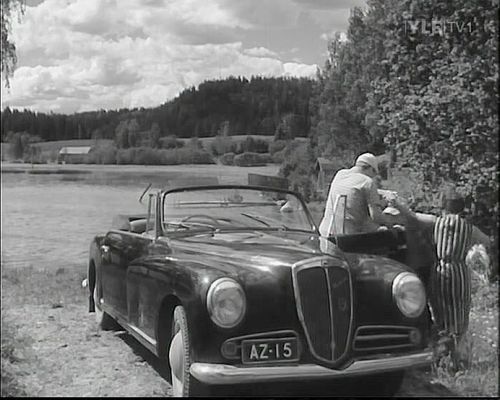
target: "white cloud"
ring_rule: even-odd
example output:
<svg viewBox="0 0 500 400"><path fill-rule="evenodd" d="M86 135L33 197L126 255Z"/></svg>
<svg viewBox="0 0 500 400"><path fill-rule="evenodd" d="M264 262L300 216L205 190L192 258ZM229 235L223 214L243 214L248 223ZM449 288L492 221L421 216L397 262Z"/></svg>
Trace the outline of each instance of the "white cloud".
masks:
<svg viewBox="0 0 500 400"><path fill-rule="evenodd" d="M316 64L312 65L301 64L297 63L286 63L283 65L284 71L284 76L297 76L313 78L315 77L318 66Z"/></svg>
<svg viewBox="0 0 500 400"><path fill-rule="evenodd" d="M323 40L328 42L333 39L334 39L337 34L339 35L339 40L343 42L344 42L347 40L347 36L346 32L340 31L331 31L333 32L323 33L319 36Z"/></svg>
<svg viewBox="0 0 500 400"><path fill-rule="evenodd" d="M262 47L254 47L256 48L252 48L244 50L244 53L250 56L257 57L271 57L275 58L279 56L274 52L266 48Z"/></svg>
<svg viewBox="0 0 500 400"><path fill-rule="evenodd" d="M35 7L28 7L21 24L13 24L13 37L18 50L18 67L11 81L11 89L2 91L2 107L30 108L38 111L75 112L99 109L115 109L125 107L150 107L159 105L174 97L185 88L197 85L205 80L230 76L315 76L316 64L288 63L281 60L276 52L261 46L245 48L241 41L232 40L228 33L233 29L250 29L259 17L245 19L233 8L225 6L223 0L151 0L144 2L137 0L77 0L69 2L65 0L46 0ZM273 8L276 12L282 9L285 0L280 0ZM208 38L217 36L217 40L197 42L204 34ZM186 31L193 31L197 38L186 36Z"/></svg>

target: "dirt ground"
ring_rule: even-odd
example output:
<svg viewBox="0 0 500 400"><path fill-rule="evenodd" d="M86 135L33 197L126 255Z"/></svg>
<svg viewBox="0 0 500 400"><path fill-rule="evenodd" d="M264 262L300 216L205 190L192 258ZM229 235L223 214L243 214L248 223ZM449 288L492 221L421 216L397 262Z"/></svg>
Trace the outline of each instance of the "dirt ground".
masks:
<svg viewBox="0 0 500 400"><path fill-rule="evenodd" d="M93 314L88 313L84 298L81 304L54 304L49 306L45 304L16 304L2 291L2 320L17 328L17 337L21 339L25 345L18 348L15 357L19 360L17 364L21 372L18 377L20 383L29 395L39 397L78 396L97 396L101 397L114 396L138 396L142 397L171 396L168 371L165 365L157 359L128 334L124 332L98 331ZM340 393L337 388L328 386L323 382L310 383L306 385L302 382L298 384L290 384L271 387L259 387L259 392L252 387L225 387L222 393L241 395L319 395L326 396ZM430 374L422 370L409 372L398 396L453 396L453 393L440 384L430 382Z"/></svg>

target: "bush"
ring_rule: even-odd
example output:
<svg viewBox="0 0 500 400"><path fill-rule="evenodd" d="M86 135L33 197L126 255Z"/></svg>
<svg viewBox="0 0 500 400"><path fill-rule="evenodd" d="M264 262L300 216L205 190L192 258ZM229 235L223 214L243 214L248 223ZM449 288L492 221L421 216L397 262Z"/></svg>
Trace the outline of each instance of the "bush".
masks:
<svg viewBox="0 0 500 400"><path fill-rule="evenodd" d="M92 149L88 156L87 163L92 164L117 164L117 148L113 145L107 145L100 147L96 147Z"/></svg>
<svg viewBox="0 0 500 400"><path fill-rule="evenodd" d="M219 158L219 161L224 165L234 165L234 163L235 153L231 152L230 153L226 153Z"/></svg>
<svg viewBox="0 0 500 400"><path fill-rule="evenodd" d="M210 149L212 153L216 156L222 155L228 153L235 153L238 147L231 137L222 136L218 136L210 143Z"/></svg>
<svg viewBox="0 0 500 400"><path fill-rule="evenodd" d="M184 147L184 142L180 140L179 140L174 136L167 136L159 139L160 144L160 148L167 149L173 149L180 148Z"/></svg>
<svg viewBox="0 0 500 400"><path fill-rule="evenodd" d="M252 153L250 152L259 153L265 153L269 152L269 145L267 141L260 139L255 139L251 136L247 136L247 137L244 141L240 142L238 146L237 153L247 153L245 152Z"/></svg>
<svg viewBox="0 0 500 400"><path fill-rule="evenodd" d="M285 140L274 140L276 141L272 141L269 145L269 152L273 155L276 153L281 151L284 150L287 145L288 142Z"/></svg>
<svg viewBox="0 0 500 400"><path fill-rule="evenodd" d="M271 153L272 161L273 163L282 164L285 158L285 149L281 149L283 150L277 151L273 154L274 153Z"/></svg>
<svg viewBox="0 0 500 400"><path fill-rule="evenodd" d="M271 161L269 154L263 154L248 152L234 156L234 165L241 166L262 166Z"/></svg>

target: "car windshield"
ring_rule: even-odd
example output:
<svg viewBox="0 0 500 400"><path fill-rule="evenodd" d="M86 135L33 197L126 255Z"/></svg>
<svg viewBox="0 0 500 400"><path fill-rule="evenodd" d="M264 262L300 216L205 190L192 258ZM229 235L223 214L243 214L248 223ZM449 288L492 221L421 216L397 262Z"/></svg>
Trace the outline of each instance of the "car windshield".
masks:
<svg viewBox="0 0 500 400"><path fill-rule="evenodd" d="M296 230L314 232L315 228L305 209L304 205L298 197L292 194L271 189L263 189L241 188L209 188L191 189L167 193L164 198L163 207L163 227L165 232L182 230L205 229L217 230L228 229Z"/></svg>

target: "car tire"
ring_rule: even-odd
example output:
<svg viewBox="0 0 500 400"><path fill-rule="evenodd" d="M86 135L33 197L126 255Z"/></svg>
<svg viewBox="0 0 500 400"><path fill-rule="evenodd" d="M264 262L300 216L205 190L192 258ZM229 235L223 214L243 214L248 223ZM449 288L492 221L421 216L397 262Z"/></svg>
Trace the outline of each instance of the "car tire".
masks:
<svg viewBox="0 0 500 400"><path fill-rule="evenodd" d="M189 330L187 322L186 312L182 306L175 306L172 327L172 334L168 353L170 369L173 396L178 397L182 397L201 396L209 394L209 388L198 381L190 374L190 368L192 361Z"/></svg>
<svg viewBox="0 0 500 400"><path fill-rule="evenodd" d="M118 330L122 328L119 325L110 315L100 309L100 302L97 293L97 284L93 291L93 295L95 307L95 315L97 324L99 328L105 331L112 330Z"/></svg>

